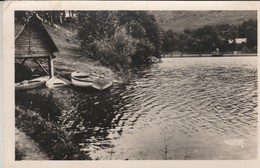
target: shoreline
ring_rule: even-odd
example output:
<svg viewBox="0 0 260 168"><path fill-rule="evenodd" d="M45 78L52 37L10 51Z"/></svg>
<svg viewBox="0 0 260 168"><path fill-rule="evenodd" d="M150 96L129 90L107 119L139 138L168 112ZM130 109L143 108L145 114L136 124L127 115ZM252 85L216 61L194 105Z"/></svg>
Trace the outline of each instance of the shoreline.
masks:
<svg viewBox="0 0 260 168"><path fill-rule="evenodd" d="M163 56L160 58L199 58L210 57L214 58L219 57L219 58L224 57L257 57L258 54L257 53L255 54L235 54L237 55L231 54L225 54L222 56L212 56L212 54L200 54L202 55L196 54L187 54L179 55L181 54L171 55L167 54L166 56L161 55Z"/></svg>

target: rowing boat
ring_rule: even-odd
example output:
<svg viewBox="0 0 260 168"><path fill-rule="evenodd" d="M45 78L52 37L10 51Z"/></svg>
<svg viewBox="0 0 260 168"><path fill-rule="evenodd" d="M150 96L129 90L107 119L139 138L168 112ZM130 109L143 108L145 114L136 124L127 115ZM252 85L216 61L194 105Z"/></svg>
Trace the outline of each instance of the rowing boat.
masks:
<svg viewBox="0 0 260 168"><path fill-rule="evenodd" d="M70 83L70 81L68 81L62 78L53 77L51 78L47 81L45 85L49 88L59 88L64 86L68 86Z"/></svg>
<svg viewBox="0 0 260 168"><path fill-rule="evenodd" d="M99 76L95 74L85 73L80 72L76 71L78 72L73 72L71 75L71 80L73 85L77 87L92 88L99 90L103 90L108 88L109 87L113 85L113 80L109 78Z"/></svg>
<svg viewBox="0 0 260 168"><path fill-rule="evenodd" d="M92 84L92 87L98 90L103 90L108 88L112 86L113 84L113 80L109 78L102 77L98 77L100 78L95 79Z"/></svg>
<svg viewBox="0 0 260 168"><path fill-rule="evenodd" d="M37 88L42 86L46 83L49 78L49 76L43 76L30 80L25 80L21 82L17 83L15 83L15 90L17 91L21 90L25 90Z"/></svg>

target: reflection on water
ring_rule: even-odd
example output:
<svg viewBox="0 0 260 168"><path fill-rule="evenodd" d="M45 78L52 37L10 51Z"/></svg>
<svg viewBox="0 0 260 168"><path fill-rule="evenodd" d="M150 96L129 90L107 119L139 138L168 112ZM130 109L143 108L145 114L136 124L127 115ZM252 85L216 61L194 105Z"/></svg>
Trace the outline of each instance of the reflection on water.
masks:
<svg viewBox="0 0 260 168"><path fill-rule="evenodd" d="M35 98L30 102L32 106L46 115L53 115L54 121L61 124L63 128L74 135L75 142L79 144L82 150L88 152L93 159L182 159L256 159L257 144L257 57L225 58L164 58L162 63L156 64L137 73L129 83L116 85L109 90L98 92L79 90L75 88L64 88L51 91L47 100L40 98L41 103L35 104ZM53 108L43 107L43 103L47 103ZM22 98L17 98L16 103L22 103Z"/></svg>

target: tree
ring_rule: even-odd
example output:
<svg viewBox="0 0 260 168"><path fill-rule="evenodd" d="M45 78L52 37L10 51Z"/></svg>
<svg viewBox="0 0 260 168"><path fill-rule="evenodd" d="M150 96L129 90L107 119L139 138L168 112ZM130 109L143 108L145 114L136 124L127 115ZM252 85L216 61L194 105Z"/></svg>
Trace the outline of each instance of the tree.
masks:
<svg viewBox="0 0 260 168"><path fill-rule="evenodd" d="M92 43L95 40L100 40L105 38L109 38L113 36L117 27L120 26L116 23L118 22L116 15L116 11L89 11L85 12L79 12L78 15L78 35L77 35L81 41L81 45L83 49L87 49L88 44Z"/></svg>
<svg viewBox="0 0 260 168"><path fill-rule="evenodd" d="M153 55L157 57L160 57L161 43L161 38L160 29L155 20L154 16L145 11L122 11L118 12L120 24L123 25L127 24L133 21L135 21L139 23L143 28L145 31L145 35L144 33L142 37L143 39L146 38L149 42L148 46L150 43L154 46L151 48L149 48L153 50L148 50L146 51L150 53L150 55ZM144 44L143 41L142 44Z"/></svg>
<svg viewBox="0 0 260 168"><path fill-rule="evenodd" d="M39 16L45 20L46 20L53 24L63 24L63 23L65 19L65 11L63 10L55 11L55 10L53 11L36 11L36 12Z"/></svg>
<svg viewBox="0 0 260 168"><path fill-rule="evenodd" d="M162 39L162 50L165 52L171 52L177 49L177 42L179 41L178 36L178 35L171 30L167 30L166 32L163 32Z"/></svg>
<svg viewBox="0 0 260 168"><path fill-rule="evenodd" d="M15 11L15 23L18 24L25 24L28 18L28 12L24 11Z"/></svg>
<svg viewBox="0 0 260 168"><path fill-rule="evenodd" d="M247 39L247 47L249 48L253 48L257 47L257 22L252 20L248 20L250 21L246 21L242 24L244 28L244 32L245 36Z"/></svg>
<svg viewBox="0 0 260 168"><path fill-rule="evenodd" d="M159 28L153 16L144 11L86 11L82 12L78 12L78 35L77 35L81 42L81 46L85 54L90 57L96 59L101 60L102 63L108 66L114 66L115 70L123 69L127 71L126 64L137 65L142 64L148 62L149 56L160 56L160 33ZM124 45L118 45L120 44L118 39L121 39L122 44L126 44ZM130 45L126 45L128 43ZM131 51L128 49L129 47Z"/></svg>

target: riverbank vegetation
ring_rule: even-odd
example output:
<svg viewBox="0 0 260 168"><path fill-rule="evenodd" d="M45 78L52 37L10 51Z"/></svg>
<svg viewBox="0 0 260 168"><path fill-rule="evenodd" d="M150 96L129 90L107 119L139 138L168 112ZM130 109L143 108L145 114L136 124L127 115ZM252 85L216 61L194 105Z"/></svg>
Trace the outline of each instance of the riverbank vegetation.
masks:
<svg viewBox="0 0 260 168"><path fill-rule="evenodd" d="M41 148L47 155L51 160L82 160L91 159L87 155L80 151L79 146L73 143L72 135L66 132L66 130L61 128L56 124L44 118L38 113L29 109L25 109L22 107L17 106L15 109L15 115L16 113L15 119L16 127L20 130L26 133L27 136L31 137L34 141L38 143ZM16 148L16 159L21 160L26 154Z"/></svg>
<svg viewBox="0 0 260 168"><path fill-rule="evenodd" d="M152 56L160 57L160 34L159 27L156 22L155 18L151 15L144 11L92 11L88 12L78 12L78 22L80 23L78 29L78 37L81 42L81 46L85 55L95 60L99 60L103 65L111 67L117 71L122 71L130 69L132 66L139 65L144 63L148 63L149 57Z"/></svg>

